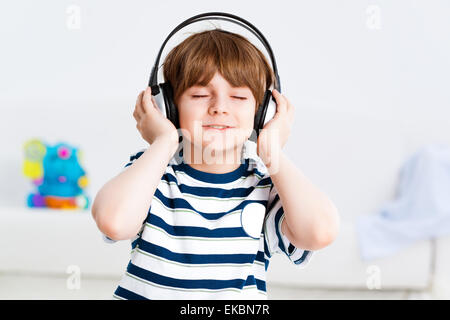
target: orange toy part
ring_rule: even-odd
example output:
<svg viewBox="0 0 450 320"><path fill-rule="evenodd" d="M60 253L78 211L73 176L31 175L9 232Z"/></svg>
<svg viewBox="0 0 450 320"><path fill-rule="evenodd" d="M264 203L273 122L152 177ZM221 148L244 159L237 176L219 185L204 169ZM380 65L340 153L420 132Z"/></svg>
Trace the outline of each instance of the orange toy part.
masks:
<svg viewBox="0 0 450 320"><path fill-rule="evenodd" d="M74 198L67 198L51 196L46 196L45 198L45 202L47 206L47 207L65 209L76 209L78 208Z"/></svg>

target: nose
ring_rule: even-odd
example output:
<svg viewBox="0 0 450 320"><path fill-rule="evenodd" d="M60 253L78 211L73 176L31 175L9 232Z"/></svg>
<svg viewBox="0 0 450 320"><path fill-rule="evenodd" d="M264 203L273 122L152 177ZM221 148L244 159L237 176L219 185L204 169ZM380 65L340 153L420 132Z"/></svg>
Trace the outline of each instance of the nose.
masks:
<svg viewBox="0 0 450 320"><path fill-rule="evenodd" d="M222 98L224 97L216 96L215 98L211 100L211 104L208 111L210 115L214 115L221 114L223 113L228 114L228 109L226 99Z"/></svg>

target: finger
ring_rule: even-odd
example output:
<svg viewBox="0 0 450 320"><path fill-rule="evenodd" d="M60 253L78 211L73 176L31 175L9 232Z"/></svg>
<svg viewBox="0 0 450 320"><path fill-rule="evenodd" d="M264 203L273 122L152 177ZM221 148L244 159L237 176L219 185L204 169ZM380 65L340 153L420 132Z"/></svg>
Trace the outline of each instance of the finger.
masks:
<svg viewBox="0 0 450 320"><path fill-rule="evenodd" d="M283 113L287 112L287 108L285 99L284 98L281 94L280 92L275 89L273 89L273 95L276 101L277 105L277 112Z"/></svg>
<svg viewBox="0 0 450 320"><path fill-rule="evenodd" d="M152 95L151 94L151 88L149 87L147 87L144 92L142 99L142 108L144 113L152 112L153 110L153 104L151 99Z"/></svg>
<svg viewBox="0 0 450 320"><path fill-rule="evenodd" d="M141 91L138 95L138 96L136 100L136 105L142 100L142 96L144 92L145 91Z"/></svg>
<svg viewBox="0 0 450 320"><path fill-rule="evenodd" d="M143 113L142 104L142 97L144 93L144 91L141 91L138 96L136 102L135 111L137 115L140 115L140 113Z"/></svg>
<svg viewBox="0 0 450 320"><path fill-rule="evenodd" d="M274 89L274 96L276 100L277 106L277 112L281 113L285 113L287 111L286 104L282 95L281 94L278 90Z"/></svg>
<svg viewBox="0 0 450 320"><path fill-rule="evenodd" d="M136 118L134 119L138 121L140 117L136 110L136 108L133 113L133 117Z"/></svg>

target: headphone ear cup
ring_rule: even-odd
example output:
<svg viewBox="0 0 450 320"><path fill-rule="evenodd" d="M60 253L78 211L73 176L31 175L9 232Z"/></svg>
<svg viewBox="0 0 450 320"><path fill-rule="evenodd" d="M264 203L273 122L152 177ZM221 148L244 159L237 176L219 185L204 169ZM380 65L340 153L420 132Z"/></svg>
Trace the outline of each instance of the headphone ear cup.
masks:
<svg viewBox="0 0 450 320"><path fill-rule="evenodd" d="M169 82L165 82L160 84L161 91L163 95L163 98L165 106L166 116L174 125L176 129L179 129L179 122L178 111L174 102L173 97L173 89L170 83Z"/></svg>
<svg viewBox="0 0 450 320"><path fill-rule="evenodd" d="M272 119L273 119L275 115L277 110L277 106L276 101L272 94L272 92L270 92L270 96L268 98L269 101L267 103L266 113L263 122L262 126L263 128L266 124L268 122Z"/></svg>
<svg viewBox="0 0 450 320"><path fill-rule="evenodd" d="M268 121L264 121L266 120L266 116L268 109L269 103L272 96L272 94L270 90L266 90L264 95L263 100L257 111L255 115L254 122L254 130L256 133L256 137L258 137L261 129L262 130L264 126L264 124Z"/></svg>
<svg viewBox="0 0 450 320"><path fill-rule="evenodd" d="M156 106L161 112L165 117L167 117L166 104L165 106L164 98L164 94L162 89L160 85L158 85L159 92L155 95L154 96L152 92L152 98L153 96L155 103L156 101ZM152 90L153 92L153 89Z"/></svg>

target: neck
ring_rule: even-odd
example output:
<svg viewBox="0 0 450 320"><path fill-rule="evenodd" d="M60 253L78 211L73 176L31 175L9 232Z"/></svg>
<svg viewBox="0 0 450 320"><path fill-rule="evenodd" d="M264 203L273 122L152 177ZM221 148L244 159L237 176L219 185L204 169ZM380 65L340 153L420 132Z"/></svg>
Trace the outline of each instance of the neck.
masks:
<svg viewBox="0 0 450 320"><path fill-rule="evenodd" d="M209 173L218 173L218 174L231 172L237 169L241 165L242 159L242 150L243 146L237 146L233 149L221 150L208 150L197 148L191 143L183 141L183 158L185 163L197 170Z"/></svg>

